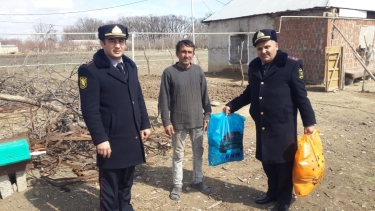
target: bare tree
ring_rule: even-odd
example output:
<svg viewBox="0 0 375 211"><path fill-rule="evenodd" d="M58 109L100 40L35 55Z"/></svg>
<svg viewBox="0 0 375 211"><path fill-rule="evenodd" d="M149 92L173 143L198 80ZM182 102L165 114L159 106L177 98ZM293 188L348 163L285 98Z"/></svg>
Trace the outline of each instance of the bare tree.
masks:
<svg viewBox="0 0 375 211"><path fill-rule="evenodd" d="M75 23L74 25L65 28L62 30L66 33L88 33L86 32L96 33L99 26L104 25L104 22L101 20L93 18L79 18ZM93 40L97 39L97 38L96 34L88 34L70 35L68 34L63 36L63 40Z"/></svg>
<svg viewBox="0 0 375 211"><path fill-rule="evenodd" d="M41 33L43 34L35 35L35 39L38 43L38 49L43 50L49 50L55 45L53 44L57 42L57 36L54 34L49 34L52 33L56 33L57 31L54 27L54 25L50 24L39 23L34 25L34 29L36 33Z"/></svg>

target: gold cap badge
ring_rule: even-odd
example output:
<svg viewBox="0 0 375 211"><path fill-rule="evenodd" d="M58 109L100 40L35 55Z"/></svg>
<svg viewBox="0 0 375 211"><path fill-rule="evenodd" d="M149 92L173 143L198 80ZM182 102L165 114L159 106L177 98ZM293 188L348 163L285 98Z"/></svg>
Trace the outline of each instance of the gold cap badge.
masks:
<svg viewBox="0 0 375 211"><path fill-rule="evenodd" d="M265 36L263 32L259 31L258 32L257 37L258 39L264 36Z"/></svg>
<svg viewBox="0 0 375 211"><path fill-rule="evenodd" d="M116 25L112 30L112 34L122 34L123 33L121 29Z"/></svg>
<svg viewBox="0 0 375 211"><path fill-rule="evenodd" d="M118 26L117 25L112 29L111 33L106 33L105 36L123 36L127 37L126 36Z"/></svg>
<svg viewBox="0 0 375 211"><path fill-rule="evenodd" d="M260 31L258 31L257 38L255 41L256 44L259 40L265 39L269 39L272 37L268 36L264 36L266 35L262 32Z"/></svg>

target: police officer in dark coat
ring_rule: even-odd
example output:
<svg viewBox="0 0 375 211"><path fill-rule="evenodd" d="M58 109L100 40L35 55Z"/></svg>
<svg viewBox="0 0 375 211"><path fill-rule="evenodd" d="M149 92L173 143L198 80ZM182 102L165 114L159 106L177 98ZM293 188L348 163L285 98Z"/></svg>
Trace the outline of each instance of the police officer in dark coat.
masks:
<svg viewBox="0 0 375 211"><path fill-rule="evenodd" d="M312 133L316 124L315 115L305 89L305 85L303 79L303 67L301 59L290 56L286 53L278 49L277 37L275 30L264 29L255 33L252 40L259 56L249 63L248 76L248 80L249 84L241 95L235 98L226 105L223 109L227 114L238 110L245 105L250 104L250 114L254 121L256 126L256 158L262 162L263 168L268 178L268 190L265 196L258 198L255 202L259 204L264 204L274 201L278 202L276 209L280 211L288 210L291 202L293 188L292 179L292 171L294 159L297 148L297 117L298 111L300 112L304 128L304 133Z"/></svg>
<svg viewBox="0 0 375 211"><path fill-rule="evenodd" d="M98 34L102 48L95 53L92 61L79 67L78 72L78 82L81 100L81 106L83 117L90 133L93 141L97 149L97 164L99 168L100 197L100 210L111 211L132 211L133 207L130 203L134 172L135 166L145 162L145 156L142 140L147 138L151 133L149 120L142 92L138 78L137 68L134 62L123 54L126 47L126 41L128 37L128 32L127 28L119 24L113 24L111 25L105 25L98 28Z"/></svg>

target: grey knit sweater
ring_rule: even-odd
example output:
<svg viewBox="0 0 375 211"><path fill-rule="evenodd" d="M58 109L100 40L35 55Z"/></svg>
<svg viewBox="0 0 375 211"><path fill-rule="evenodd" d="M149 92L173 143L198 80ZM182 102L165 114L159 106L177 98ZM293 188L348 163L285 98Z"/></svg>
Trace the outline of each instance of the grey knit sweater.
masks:
<svg viewBox="0 0 375 211"><path fill-rule="evenodd" d="M158 105L161 112L161 116L164 127L172 124L175 129L190 129L204 126L203 125L203 119L209 120L211 112L211 107L207 89L206 79L203 71L200 66L193 64L187 69L180 68L175 64L165 69L163 73L161 81Z"/></svg>

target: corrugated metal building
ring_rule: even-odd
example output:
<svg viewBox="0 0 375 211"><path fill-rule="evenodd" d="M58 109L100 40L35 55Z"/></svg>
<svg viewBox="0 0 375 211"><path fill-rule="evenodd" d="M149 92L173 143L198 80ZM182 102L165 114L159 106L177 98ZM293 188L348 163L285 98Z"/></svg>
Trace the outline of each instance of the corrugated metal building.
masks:
<svg viewBox="0 0 375 211"><path fill-rule="evenodd" d="M208 24L209 32L240 32L227 35L209 35L209 72L219 72L226 69L232 69L239 62L240 54L239 50L240 44L244 40L244 47L242 53L242 64L247 64L257 56L255 49L252 45L251 40L253 33L264 28L271 28L278 31L279 49L283 50L296 57L303 59L306 82L317 83L322 83L327 80L325 75L326 61L326 47L333 46L343 46L343 69L347 72L361 70L363 74L363 68L355 57L350 47L351 44L360 54L369 45L375 44L375 1L361 0L354 1L342 0L312 0L308 1L290 0L266 0L262 1L248 0L232 0L221 9L203 21ZM339 29L348 41L347 43L339 31Z"/></svg>

